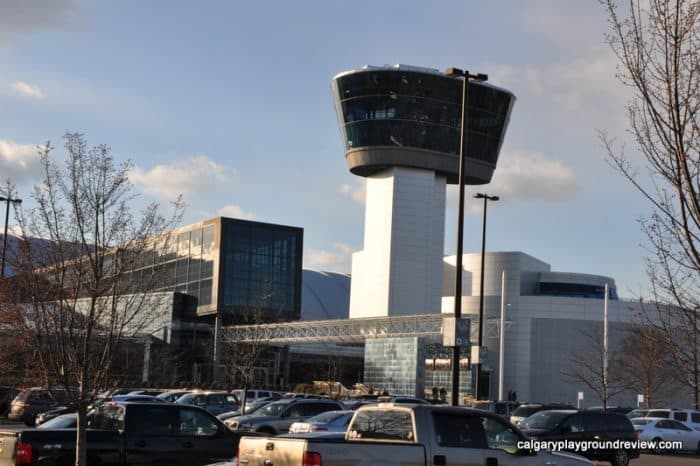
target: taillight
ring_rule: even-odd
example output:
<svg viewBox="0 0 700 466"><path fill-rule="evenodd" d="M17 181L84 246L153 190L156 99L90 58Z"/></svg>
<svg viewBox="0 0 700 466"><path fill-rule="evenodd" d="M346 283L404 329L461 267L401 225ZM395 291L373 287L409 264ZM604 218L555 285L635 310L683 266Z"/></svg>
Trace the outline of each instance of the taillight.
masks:
<svg viewBox="0 0 700 466"><path fill-rule="evenodd" d="M28 403L24 402L20 402L16 404L19 408L26 409L30 407L30 405Z"/></svg>
<svg viewBox="0 0 700 466"><path fill-rule="evenodd" d="M20 441L18 441L16 445L16 453L15 464L18 465L31 464L32 460L32 448L31 444Z"/></svg>
<svg viewBox="0 0 700 466"><path fill-rule="evenodd" d="M317 452L308 451L304 451L302 462L302 466L322 466L321 454Z"/></svg>
<svg viewBox="0 0 700 466"><path fill-rule="evenodd" d="M635 430L635 437L638 442L640 439L640 435L641 437L642 430Z"/></svg>

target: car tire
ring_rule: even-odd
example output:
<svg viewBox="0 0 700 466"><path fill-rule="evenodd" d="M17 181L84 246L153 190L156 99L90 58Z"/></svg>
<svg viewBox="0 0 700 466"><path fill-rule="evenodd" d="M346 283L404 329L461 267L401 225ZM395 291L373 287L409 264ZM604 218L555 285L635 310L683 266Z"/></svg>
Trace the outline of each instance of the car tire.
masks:
<svg viewBox="0 0 700 466"><path fill-rule="evenodd" d="M658 437L653 439L653 442L655 442L654 448L650 451L654 454L661 454L664 452L663 451L658 445L659 442L663 442L663 439Z"/></svg>
<svg viewBox="0 0 700 466"><path fill-rule="evenodd" d="M612 466L628 466L630 461L630 457L629 453L625 450L617 450L614 454L611 462Z"/></svg>

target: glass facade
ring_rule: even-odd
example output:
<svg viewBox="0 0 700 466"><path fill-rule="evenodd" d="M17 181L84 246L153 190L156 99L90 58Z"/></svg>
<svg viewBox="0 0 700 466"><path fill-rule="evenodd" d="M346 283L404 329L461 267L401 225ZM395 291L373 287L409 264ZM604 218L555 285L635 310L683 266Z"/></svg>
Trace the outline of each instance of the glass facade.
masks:
<svg viewBox="0 0 700 466"><path fill-rule="evenodd" d="M137 253L123 248L106 258L104 266L110 275L119 275L119 293L142 291L172 291L184 295L184 307L190 317L222 311L228 316L254 309L264 310L269 320L291 320L300 318L301 296L301 270L303 229L234 219L222 218L217 220L178 230L170 235L148 241L148 245ZM105 280L104 287L110 286L109 280Z"/></svg>
<svg viewBox="0 0 700 466"><path fill-rule="evenodd" d="M605 291L604 286L587 284L566 283L552 282L541 282L538 287L538 294L546 296L557 296L583 298L604 299ZM610 300L617 300L618 296L615 287L609 287L608 296Z"/></svg>
<svg viewBox="0 0 700 466"><path fill-rule="evenodd" d="M365 340L364 372L364 384L375 389L385 390L393 395L413 396L428 399L445 397L448 401L451 396L452 379L451 362L452 349L419 337L369 339ZM459 394L460 398L472 394L472 378L468 356L463 353L460 358L460 373ZM462 353L468 351L463 348Z"/></svg>
<svg viewBox="0 0 700 466"><path fill-rule="evenodd" d="M143 292L175 291L189 296L185 305L190 310L212 304L212 282L214 273L215 251L214 239L215 225L211 224L184 231L178 231L170 235L148 240L145 247L117 248L114 253L106 256L102 266L107 276L103 281L104 294L111 294L109 290L113 285L119 294ZM118 283L109 277L119 276Z"/></svg>
<svg viewBox="0 0 700 466"><path fill-rule="evenodd" d="M365 343L365 361L364 384L376 389L385 390L393 395L399 395L419 397L424 397L425 363L425 344L419 337L407 337L405 338L393 338L367 339Z"/></svg>
<svg viewBox="0 0 700 466"><path fill-rule="evenodd" d="M299 228L288 227L228 219L222 219L222 233L221 274L219 285L219 310L230 316L250 316L250 312L260 311L266 320L273 321L298 319L300 315L301 287L301 270L303 231Z"/></svg>
<svg viewBox="0 0 700 466"><path fill-rule="evenodd" d="M443 346L439 344L429 344L426 349L427 353L425 361L425 378L426 398L435 398L437 393L437 398L442 398L441 394L443 389L445 398L449 401L451 399L452 385L452 348ZM460 355L459 395L460 403L463 396L470 396L473 394L472 385L472 375L468 357L469 348L462 347ZM432 389L435 388L436 392Z"/></svg>
<svg viewBox="0 0 700 466"><path fill-rule="evenodd" d="M463 80L437 74L396 69L364 71L343 75L336 79L336 105L341 121L341 130L346 150L371 146L395 146L422 149L458 156L459 152ZM510 110L514 97L508 92L470 80L468 99L468 121L467 156L495 165L508 121Z"/></svg>

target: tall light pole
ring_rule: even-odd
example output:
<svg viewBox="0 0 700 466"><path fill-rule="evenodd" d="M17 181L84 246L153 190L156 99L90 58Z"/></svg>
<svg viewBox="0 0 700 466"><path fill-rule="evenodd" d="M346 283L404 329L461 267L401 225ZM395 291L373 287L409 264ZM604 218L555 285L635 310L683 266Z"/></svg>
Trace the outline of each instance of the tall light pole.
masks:
<svg viewBox="0 0 700 466"><path fill-rule="evenodd" d="M8 195L7 197L0 196L0 201L6 202L6 210L3 242L2 255L0 267L0 279L4 278L5 272L5 266L6 252L8 240L8 232L9 210L10 203L20 204L22 200L18 198L12 198Z"/></svg>
<svg viewBox="0 0 700 466"><path fill-rule="evenodd" d="M462 95L462 105L460 131L459 168L458 181L459 189L458 210L455 290L454 315L456 321L462 317L461 312L462 284L463 252L464 195L465 169L468 137L467 133L468 127L468 96L469 80L474 79L487 82L488 76L484 74L471 74L467 71L456 68L447 68L445 75L463 78ZM460 347L454 344L452 358L452 376L451 405L455 406L459 405L459 380L460 358Z"/></svg>
<svg viewBox="0 0 700 466"><path fill-rule="evenodd" d="M490 196L484 193L475 193L472 198L484 200L483 212L482 233L481 261L480 280L479 320L478 335L478 345L480 355L481 353L481 349L483 345L483 332L484 310L484 279L485 257L486 224L487 216L487 201L499 201L499 196ZM477 401L479 398L479 380L481 376L481 370L482 364L480 356L476 368L476 383L475 388Z"/></svg>

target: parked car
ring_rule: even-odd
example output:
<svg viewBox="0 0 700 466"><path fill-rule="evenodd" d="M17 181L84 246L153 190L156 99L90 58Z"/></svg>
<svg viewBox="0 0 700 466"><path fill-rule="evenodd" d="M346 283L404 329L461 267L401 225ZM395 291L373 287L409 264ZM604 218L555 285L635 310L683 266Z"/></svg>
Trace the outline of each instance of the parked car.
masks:
<svg viewBox="0 0 700 466"><path fill-rule="evenodd" d="M377 398L377 402L382 403L386 403L388 402L393 403L416 404L431 404L430 402L424 399L414 397L404 396L381 396Z"/></svg>
<svg viewBox="0 0 700 466"><path fill-rule="evenodd" d="M50 420L62 415L72 413L76 411L72 408L67 406L59 406L55 408L38 414L35 419L35 426L38 426Z"/></svg>
<svg viewBox="0 0 700 466"><path fill-rule="evenodd" d="M678 421L695 430L700 430L700 411L689 409L682 409L668 408L664 409L652 408L646 413L646 417L655 418L664 418Z"/></svg>
<svg viewBox="0 0 700 466"><path fill-rule="evenodd" d="M650 418L636 418L631 421L635 429L638 433L639 440L654 442L655 444L651 450L654 453L659 454L670 451L661 448L658 442L680 442L682 446L679 450L695 452L700 452L700 432L689 427L681 422L670 419Z"/></svg>
<svg viewBox="0 0 700 466"><path fill-rule="evenodd" d="M163 390L153 389L139 389L126 393L129 395L140 395L157 396L163 393L164 392Z"/></svg>
<svg viewBox="0 0 700 466"><path fill-rule="evenodd" d="M376 401L372 400L355 399L351 400L343 400L343 403L347 409L352 410L356 410L362 406L364 406L372 404L376 404Z"/></svg>
<svg viewBox="0 0 700 466"><path fill-rule="evenodd" d="M168 402L176 402L178 398L187 394L191 393L191 391L185 390L175 390L171 391L167 391L160 394L155 397Z"/></svg>
<svg viewBox="0 0 700 466"><path fill-rule="evenodd" d="M599 406L594 407L586 408L586 411L593 412L606 412L617 413L626 415L632 411L633 409L629 407L611 406L605 407Z"/></svg>
<svg viewBox="0 0 700 466"><path fill-rule="evenodd" d="M246 403L263 399L272 399L276 400L282 398L282 394L276 391L253 389L247 389L245 393ZM231 391L232 395L233 393L241 403L243 399L243 389L236 389Z"/></svg>
<svg viewBox="0 0 700 466"><path fill-rule="evenodd" d="M275 435L288 432L290 427L294 422L303 421L327 411L343 410L344 406L335 400L327 399L311 399L296 398L279 400L268 404L252 414L230 419L226 421L227 426L233 430L262 432L271 435Z"/></svg>
<svg viewBox="0 0 700 466"><path fill-rule="evenodd" d="M345 432L354 412L353 410L342 410L340 411L328 411L312 417L302 422L294 422L289 429L289 434L312 432Z"/></svg>
<svg viewBox="0 0 700 466"><path fill-rule="evenodd" d="M513 401L475 401L466 406L469 407L486 411L496 414L508 419L515 410L519 407L520 403Z"/></svg>
<svg viewBox="0 0 700 466"><path fill-rule="evenodd" d="M564 441L574 446L583 442L597 442L615 441L630 442L631 446L637 439L636 432L630 421L625 415L618 413L587 411L560 410L552 410L537 412L521 423L524 433L534 440L555 442ZM592 460L608 461L614 466L627 466L631 459L639 456L639 450L635 448L626 448L622 444L620 448L612 449L599 449L589 448L575 452Z"/></svg>
<svg viewBox="0 0 700 466"><path fill-rule="evenodd" d="M113 397L112 397L110 401L117 402L130 402L153 403L164 403L165 401L158 398L154 396L144 395L118 395Z"/></svg>
<svg viewBox="0 0 700 466"><path fill-rule="evenodd" d="M100 405L93 419L93 429L88 429L86 433L87 465L118 466L179 465L200 466L210 463L233 460L242 433L232 432L208 412L198 407L171 403L131 403L111 402ZM68 429L45 429L40 428L12 431L0 431L0 465L57 466L73 464L75 455L75 431Z"/></svg>
<svg viewBox="0 0 700 466"><path fill-rule="evenodd" d="M235 395L225 392L216 392L206 391L204 392L194 392L186 394L176 400L176 404L187 404L200 407L215 415L239 409L239 402Z"/></svg>
<svg viewBox="0 0 700 466"><path fill-rule="evenodd" d="M12 402L8 418L11 420L24 422L28 426L34 426L36 417L39 414L52 409L56 407L60 402L65 401L65 390L59 389L52 389L51 392L45 388L38 387L34 387L23 390L16 395Z"/></svg>
<svg viewBox="0 0 700 466"><path fill-rule="evenodd" d="M11 405L12 401L19 392L16 388L4 386L0 386L0 416L5 416L9 412Z"/></svg>
<svg viewBox="0 0 700 466"><path fill-rule="evenodd" d="M647 417L649 410L648 408L637 408L632 410L626 414L629 419L633 419L638 418Z"/></svg>
<svg viewBox="0 0 700 466"><path fill-rule="evenodd" d="M225 421L233 418L242 416L243 414L247 415L251 414L257 411L268 404L276 400L270 398L268 399L260 399L246 404L244 412L245 413L241 413L240 408L235 410L222 413L216 416L221 420Z"/></svg>
<svg viewBox="0 0 700 466"><path fill-rule="evenodd" d="M533 414L540 411L549 410L574 409L572 406L564 404L553 404L531 403L525 403L518 406L513 410L509 418L510 422L519 427L521 426L521 422Z"/></svg>
<svg viewBox="0 0 700 466"><path fill-rule="evenodd" d="M37 428L44 429L65 429L76 428L77 424L77 415L74 411L70 413L62 414L55 417L42 423L37 425Z"/></svg>
<svg viewBox="0 0 700 466"><path fill-rule="evenodd" d="M304 398L318 399L323 398L321 395L310 393L309 393L287 392L281 397L285 399Z"/></svg>
<svg viewBox="0 0 700 466"><path fill-rule="evenodd" d="M301 464L331 466L358 465L387 465L420 466L523 465L593 466L591 462L580 456L546 450L535 451L518 448L518 443L527 440L518 429L505 420L493 414L483 411L445 406L414 404L383 404L361 407L356 412L344 437L339 439L340 433L310 433L261 438L243 437L239 445L239 464L250 466L297 466Z"/></svg>

